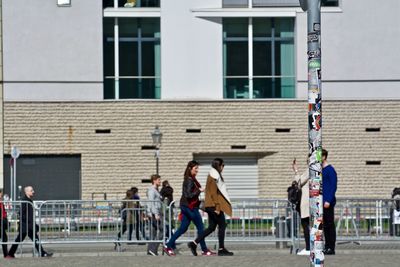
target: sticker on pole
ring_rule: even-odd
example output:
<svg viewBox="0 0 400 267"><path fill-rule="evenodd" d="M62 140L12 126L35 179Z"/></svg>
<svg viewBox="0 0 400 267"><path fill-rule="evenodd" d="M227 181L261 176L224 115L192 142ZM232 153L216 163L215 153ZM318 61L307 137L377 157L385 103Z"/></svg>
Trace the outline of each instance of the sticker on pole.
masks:
<svg viewBox="0 0 400 267"><path fill-rule="evenodd" d="M11 156L13 159L17 159L20 155L20 150L15 146L13 146L11 150Z"/></svg>

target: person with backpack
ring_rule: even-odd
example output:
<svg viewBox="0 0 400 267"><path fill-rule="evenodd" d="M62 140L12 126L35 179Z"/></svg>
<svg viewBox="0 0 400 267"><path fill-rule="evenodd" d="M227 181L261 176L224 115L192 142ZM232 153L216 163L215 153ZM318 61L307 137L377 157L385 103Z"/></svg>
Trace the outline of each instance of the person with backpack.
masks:
<svg viewBox="0 0 400 267"><path fill-rule="evenodd" d="M296 159L294 159L292 164L292 168L295 174L294 179L296 182L299 192L296 196L296 200L299 204L299 208L295 209L300 213L301 220L301 224L303 229L306 248L297 253L297 255L303 255L310 256L310 226L309 219L310 221L309 202L309 170L307 169L301 174L299 174L299 170L297 164Z"/></svg>
<svg viewBox="0 0 400 267"><path fill-rule="evenodd" d="M128 230L128 238L129 242L132 238L133 228L133 215L134 205L135 203L131 200L133 196L133 192L131 190L127 190L126 193L126 197L123 199L122 204L120 210L122 221L122 227L121 231L117 234L117 239L120 240L122 235ZM118 242L116 242L114 248L116 250L122 245Z"/></svg>

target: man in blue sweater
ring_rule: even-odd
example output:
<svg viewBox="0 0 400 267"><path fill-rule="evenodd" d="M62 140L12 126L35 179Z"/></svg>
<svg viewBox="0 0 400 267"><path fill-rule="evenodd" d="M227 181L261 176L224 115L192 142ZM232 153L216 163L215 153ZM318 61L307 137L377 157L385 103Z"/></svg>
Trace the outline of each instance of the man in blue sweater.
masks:
<svg viewBox="0 0 400 267"><path fill-rule="evenodd" d="M323 211L323 217L325 240L325 247L324 254L331 255L335 255L336 232L334 220L334 207L336 203L336 199L335 195L337 188L337 175L335 170L332 165L327 162L328 155L328 151L322 148L322 168L323 190L323 204L324 202Z"/></svg>

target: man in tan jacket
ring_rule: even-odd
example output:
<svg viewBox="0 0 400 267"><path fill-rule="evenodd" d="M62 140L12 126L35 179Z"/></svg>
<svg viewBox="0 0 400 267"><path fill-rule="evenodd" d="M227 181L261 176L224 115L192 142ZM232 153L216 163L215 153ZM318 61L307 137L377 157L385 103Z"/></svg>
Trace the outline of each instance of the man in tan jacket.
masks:
<svg viewBox="0 0 400 267"><path fill-rule="evenodd" d="M213 160L211 169L207 179L205 193L205 210L208 214L209 220L209 227L193 241L188 243L188 247L190 248L193 255L197 256L196 248L199 242L215 231L215 230L218 225L218 235L219 245L218 256L233 256L233 252L228 251L224 246L225 232L226 227L225 214L232 216L232 208L231 204L224 180L221 174L224 167L223 159L217 158Z"/></svg>

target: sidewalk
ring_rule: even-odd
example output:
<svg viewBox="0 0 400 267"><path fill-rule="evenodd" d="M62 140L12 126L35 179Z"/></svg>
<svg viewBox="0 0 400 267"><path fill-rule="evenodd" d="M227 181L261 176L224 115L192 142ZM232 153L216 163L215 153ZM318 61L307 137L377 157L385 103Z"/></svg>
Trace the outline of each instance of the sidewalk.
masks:
<svg viewBox="0 0 400 267"><path fill-rule="evenodd" d="M219 266L223 267L272 266L309 266L308 258L304 256L300 256L289 254L289 249L276 249L274 245L262 245L252 244L246 245L240 244L229 244L228 248L236 253L234 257L202 257L204 256L193 257L190 253L185 244L179 246L181 254L175 257L162 256L154 257L146 255L146 246L132 245L123 246L127 249L123 252L115 252L110 244L91 245L45 246L50 251L54 252L54 257L49 259L32 258L29 249L25 248L23 257L12 260L8 260L0 259L0 266L13 266L17 267L22 266L43 267L52 266L60 267L67 266L86 266L91 267L99 266L104 267L108 266L112 267L123 266L155 266L170 267L181 266L212 267ZM359 245L351 244L337 245L337 256L326 256L325 266L347 266L351 267L382 266L395 266L400 260L400 244L386 244L373 243ZM213 248L212 243L210 247Z"/></svg>

